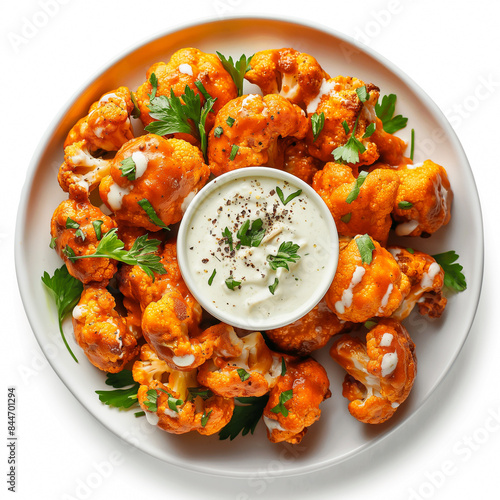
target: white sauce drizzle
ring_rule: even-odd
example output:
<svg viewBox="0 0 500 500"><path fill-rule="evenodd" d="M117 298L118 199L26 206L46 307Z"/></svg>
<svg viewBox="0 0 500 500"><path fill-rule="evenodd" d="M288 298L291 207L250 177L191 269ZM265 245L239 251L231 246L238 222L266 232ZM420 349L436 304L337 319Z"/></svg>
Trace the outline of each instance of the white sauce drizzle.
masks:
<svg viewBox="0 0 500 500"><path fill-rule="evenodd" d="M111 183L109 191L107 195L107 201L112 210L116 211L122 208L123 197L129 194L133 188L133 185L128 186L123 188L115 183Z"/></svg>
<svg viewBox="0 0 500 500"><path fill-rule="evenodd" d="M440 272L441 268L436 262L433 262L429 267L429 269L423 275L420 285L423 289L427 289L432 288L434 279L439 272Z"/></svg>
<svg viewBox="0 0 500 500"><path fill-rule="evenodd" d="M310 101L307 106L307 111L308 115L315 113L324 95L331 95L333 91L337 88L338 82L332 81L328 81L323 79L321 86L318 93L315 98ZM343 101L345 99L341 98Z"/></svg>
<svg viewBox="0 0 500 500"><path fill-rule="evenodd" d="M148 159L142 152L138 151L137 151L132 154L132 160L134 161L136 168L135 178L137 179L141 177L145 172L147 168L148 163Z"/></svg>
<svg viewBox="0 0 500 500"><path fill-rule="evenodd" d="M177 418L179 417L179 413L174 411L167 407L164 411L164 414L172 418Z"/></svg>
<svg viewBox="0 0 500 500"><path fill-rule="evenodd" d="M406 236L413 232L418 226L419 224L420 223L416 220L412 220L400 224L396 227L395 231L398 236Z"/></svg>
<svg viewBox="0 0 500 500"><path fill-rule="evenodd" d="M381 347L389 347L391 344L393 340L393 335L389 333L384 333L382 336L382 338L379 345Z"/></svg>
<svg viewBox="0 0 500 500"><path fill-rule="evenodd" d="M79 320L83 318L86 315L87 311L87 307L83 305L78 305L76 306L75 306L72 312L72 315L74 319Z"/></svg>
<svg viewBox="0 0 500 500"><path fill-rule="evenodd" d="M172 362L178 366L181 367L187 367L191 365L192 365L195 360L195 356L192 354L186 354L188 355L180 356L175 356L172 358Z"/></svg>
<svg viewBox="0 0 500 500"><path fill-rule="evenodd" d="M192 76L193 76L193 71L192 66L186 63L182 63L184 64L180 64L178 68L179 72L185 74Z"/></svg>
<svg viewBox="0 0 500 500"><path fill-rule="evenodd" d="M282 431L287 431L280 424L277 420L273 420L265 416L263 418L264 423L271 433L275 430Z"/></svg>
<svg viewBox="0 0 500 500"><path fill-rule="evenodd" d="M108 93L101 97L100 101L99 99L99 103L100 105L110 102L108 101L112 98L122 99L115 93Z"/></svg>
<svg viewBox="0 0 500 500"><path fill-rule="evenodd" d="M377 314L382 314L384 313L384 309L387 305L391 294L393 290L393 285L394 284L390 283L381 301L381 304L378 310Z"/></svg>
<svg viewBox="0 0 500 500"><path fill-rule="evenodd" d="M282 80L282 84L281 88L280 95L289 99L292 99L296 97L300 88L298 84L296 76L293 74L284 74ZM286 86L288 90L284 90Z"/></svg>
<svg viewBox="0 0 500 500"><path fill-rule="evenodd" d="M155 426L158 424L159 418L156 413L148 412L150 411L145 411L145 415L148 422L150 424L154 426Z"/></svg>
<svg viewBox="0 0 500 500"><path fill-rule="evenodd" d="M353 291L354 287L360 283L366 271L364 267L360 266L357 266L354 271L351 281L348 288L344 290L340 301L335 302L335 309L339 314L343 314L345 311L345 309L350 307L352 303L353 297Z"/></svg>
<svg viewBox="0 0 500 500"><path fill-rule="evenodd" d="M398 356L396 352L388 353L383 356L381 364L381 371L382 377L386 377L392 374L397 366L398 360Z"/></svg>

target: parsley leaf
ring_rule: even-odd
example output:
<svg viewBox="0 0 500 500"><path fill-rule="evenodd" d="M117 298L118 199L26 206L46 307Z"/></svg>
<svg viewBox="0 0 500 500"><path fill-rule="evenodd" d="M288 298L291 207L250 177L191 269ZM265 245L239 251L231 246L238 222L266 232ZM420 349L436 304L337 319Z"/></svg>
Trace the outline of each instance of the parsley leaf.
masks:
<svg viewBox="0 0 500 500"><path fill-rule="evenodd" d="M368 171L363 171L361 172L360 172L351 190L346 199L346 203L350 204L351 203L356 200L359 194L360 190L360 188L368 175Z"/></svg>
<svg viewBox="0 0 500 500"><path fill-rule="evenodd" d="M363 85L363 86L356 89L356 92L360 101L363 103L369 100L370 96L369 92L367 90L365 85Z"/></svg>
<svg viewBox="0 0 500 500"><path fill-rule="evenodd" d="M375 246L369 235L365 233L365 235L359 237L355 239L356 243L362 259L362 263L371 264L373 255L373 250L375 250Z"/></svg>
<svg viewBox="0 0 500 500"><path fill-rule="evenodd" d="M229 157L230 161L233 161L235 158L239 149L239 146L234 144L233 144L231 148L230 155Z"/></svg>
<svg viewBox="0 0 500 500"><path fill-rule="evenodd" d="M192 400L196 397L200 397L204 400L205 400L213 396L213 392L209 389L198 387L189 387L188 390L189 394L188 396L188 400Z"/></svg>
<svg viewBox="0 0 500 500"><path fill-rule="evenodd" d="M227 278L225 281L226 286L231 290L235 290L235 288L240 286L241 284L241 282L234 280L231 275L231 277Z"/></svg>
<svg viewBox="0 0 500 500"><path fill-rule="evenodd" d="M201 423L202 427L205 427L208 422L209 417L213 410L210 410L207 415L206 410L205 410L201 418Z"/></svg>
<svg viewBox="0 0 500 500"><path fill-rule="evenodd" d="M51 249L55 249L56 247L57 241L57 237L52 237L50 242L49 245L49 246Z"/></svg>
<svg viewBox="0 0 500 500"><path fill-rule="evenodd" d="M156 413L157 411L157 402L158 394L156 390L152 389L151 389L147 391L146 395L146 399L143 403L149 411Z"/></svg>
<svg viewBox="0 0 500 500"><path fill-rule="evenodd" d="M398 203L398 208L404 210L410 209L413 207L413 203L412 203L408 201L404 201L404 200Z"/></svg>
<svg viewBox="0 0 500 500"><path fill-rule="evenodd" d="M284 196L283 192L279 186L277 186L276 189L277 194L281 201L285 206L296 197L303 193L301 189L300 189L295 192L291 194L285 199Z"/></svg>
<svg viewBox="0 0 500 500"><path fill-rule="evenodd" d="M63 331L62 324L65 317L72 312L73 309L79 301L83 289L83 285L80 281L69 274L66 265L63 264L60 268L56 269L52 277L45 271L41 279L44 285L51 291L57 307L59 328L62 339L66 347L73 358L77 363L78 361L68 344Z"/></svg>
<svg viewBox="0 0 500 500"><path fill-rule="evenodd" d="M216 275L216 269L214 269L209 279L208 278L208 282L209 286L211 286Z"/></svg>
<svg viewBox="0 0 500 500"><path fill-rule="evenodd" d="M341 217L340 219L343 223L347 224L351 220L352 214L353 213L349 212Z"/></svg>
<svg viewBox="0 0 500 500"><path fill-rule="evenodd" d="M394 115L397 97L394 93L389 95L383 96L381 104L377 103L375 106L375 111L377 116L382 122L384 131L392 134L403 128L407 125L408 118L401 116L403 115L392 116Z"/></svg>
<svg viewBox="0 0 500 500"><path fill-rule="evenodd" d="M372 136L376 129L376 124L373 122L366 127L365 132L362 137L363 138L368 138Z"/></svg>
<svg viewBox="0 0 500 500"><path fill-rule="evenodd" d="M236 370L242 382L243 382L249 379L250 378L250 374L244 369L243 368L239 368Z"/></svg>
<svg viewBox="0 0 500 500"><path fill-rule="evenodd" d="M69 217L67 217L65 225L66 228L79 229L80 227L80 225L75 221Z"/></svg>
<svg viewBox="0 0 500 500"><path fill-rule="evenodd" d="M139 206L145 211L148 217L153 224L164 229L171 230L158 216L156 212L150 202L145 198L138 201Z"/></svg>
<svg viewBox="0 0 500 500"><path fill-rule="evenodd" d="M233 250L233 241L232 234L228 227L226 227L222 233L222 235L226 240L229 246L230 252L234 251Z"/></svg>
<svg viewBox="0 0 500 500"><path fill-rule="evenodd" d="M295 263L301 257L296 253L300 247L299 245L289 241L290 242L283 242L280 246L276 255L268 255L266 259L269 263L271 269L276 270L280 267L283 267L289 270L288 263L289 262Z"/></svg>
<svg viewBox="0 0 500 500"><path fill-rule="evenodd" d="M154 280L154 272L165 275L166 271L160 260L160 256L155 253L161 241L154 239L147 240L147 234L141 236L136 239L130 250L126 251L124 248L124 243L116 236L117 228L113 228L105 233L93 254L76 256L73 251L68 245L65 249L65 253L70 261L74 262L75 260L83 258L92 258L101 257L113 259L131 265L138 265L148 276Z"/></svg>
<svg viewBox="0 0 500 500"><path fill-rule="evenodd" d="M413 129L411 129L411 137L410 156L410 160L413 161L414 155L415 137L415 130Z"/></svg>
<svg viewBox="0 0 500 500"><path fill-rule="evenodd" d="M107 379L105 383L115 388L117 390L103 391L104 390L95 391L99 396L100 401L107 405L121 409L125 409L129 408L137 403L137 394L140 384L134 381L131 370L122 370L121 372L115 373L107 373Z"/></svg>
<svg viewBox="0 0 500 500"><path fill-rule="evenodd" d="M235 84L237 88L238 92L238 96L243 96L243 84L245 75L251 68L250 63L252 59L253 55L247 58L246 58L245 54L241 55L240 59L235 62L234 63L231 55L228 59L223 55L219 52L216 52L225 70L229 73Z"/></svg>
<svg viewBox="0 0 500 500"><path fill-rule="evenodd" d="M292 399L293 395L293 389L290 389L290 390L282 392L279 397L279 403L275 407L271 408L271 412L276 413L276 414L280 413L285 417L287 417L289 412L287 408L285 407L285 403L291 399Z"/></svg>
<svg viewBox="0 0 500 500"><path fill-rule="evenodd" d="M102 238L102 234L101 227L103 223L103 221L101 220L94 220L96 221L92 221L92 223L96 236L97 240L99 240Z"/></svg>
<svg viewBox="0 0 500 500"><path fill-rule="evenodd" d="M365 329L366 327L369 331L370 330L378 324L378 322L373 320L368 320L364 323Z"/></svg>
<svg viewBox="0 0 500 500"><path fill-rule="evenodd" d="M448 288L458 291L464 291L467 287L466 279L462 272L463 268L457 261L460 256L454 251L443 252L432 256L445 272L444 283Z"/></svg>
<svg viewBox="0 0 500 500"><path fill-rule="evenodd" d="M355 133L360 115L357 117L350 136L345 144L336 148L332 153L334 157L337 162L354 163L359 163L359 154L365 153L366 149L365 146L355 137ZM344 129L346 129L346 123L344 126L345 120L343 123ZM348 132L348 128L347 126L346 135Z"/></svg>
<svg viewBox="0 0 500 500"><path fill-rule="evenodd" d="M139 118L141 113L137 102L135 94L132 92L130 92L130 94L131 100L134 106L134 108L131 114L132 117L136 119L138 119Z"/></svg>
<svg viewBox="0 0 500 500"><path fill-rule="evenodd" d="M218 138L223 134L223 128L219 126L217 126L214 130L214 135L217 139Z"/></svg>
<svg viewBox="0 0 500 500"><path fill-rule="evenodd" d="M151 101L156 98L156 96L158 85L158 81L156 76L154 72L150 75L149 81L152 87L152 91L149 95L150 102Z"/></svg>
<svg viewBox="0 0 500 500"><path fill-rule="evenodd" d="M316 141L324 126L325 122L325 116L323 111L319 114L316 113L311 116L311 121L313 137L313 142Z"/></svg>
<svg viewBox="0 0 500 500"><path fill-rule="evenodd" d="M235 121L235 119L230 116L228 116L226 120L226 124L230 127L232 127Z"/></svg>
<svg viewBox="0 0 500 500"><path fill-rule="evenodd" d="M272 285L271 284L268 288L271 294L274 295L276 290L279 283L278 277L277 279L276 277Z"/></svg>
<svg viewBox="0 0 500 500"><path fill-rule="evenodd" d="M281 376L285 376L287 371L285 359L282 355L281 362Z"/></svg>
<svg viewBox="0 0 500 500"><path fill-rule="evenodd" d="M232 440L241 433L242 437L249 433L253 434L256 427L261 417L269 397L267 394L261 397L243 397L235 398L236 401L244 404L242 406L236 405L230 422L219 431L219 439L224 440L228 438Z"/></svg>
<svg viewBox="0 0 500 500"><path fill-rule="evenodd" d="M152 122L145 127L145 131L161 135L166 135L176 133L186 133L191 135L200 141L200 148L206 160L207 140L207 134L205 128L206 119L209 113L212 109L216 99L209 96L204 87L200 81L196 81L195 84L197 88L205 98L205 102L202 107L200 94L196 94L188 85L185 86L184 93L179 98L175 95L172 88L170 92L170 97L164 96L160 96L150 99L149 110L150 108L150 116L158 121Z"/></svg>
<svg viewBox="0 0 500 500"><path fill-rule="evenodd" d="M244 222L240 228L237 233L237 237L240 240L237 246L237 250L242 246L254 247L258 247L262 241L265 234L265 230L263 227L263 222L261 218L251 221L248 219Z"/></svg>
<svg viewBox="0 0 500 500"><path fill-rule="evenodd" d="M120 166L119 168L121 172L121 176L126 178L130 181L134 181L136 178L136 166L135 162L132 157L131 155L130 157L126 158L120 162Z"/></svg>

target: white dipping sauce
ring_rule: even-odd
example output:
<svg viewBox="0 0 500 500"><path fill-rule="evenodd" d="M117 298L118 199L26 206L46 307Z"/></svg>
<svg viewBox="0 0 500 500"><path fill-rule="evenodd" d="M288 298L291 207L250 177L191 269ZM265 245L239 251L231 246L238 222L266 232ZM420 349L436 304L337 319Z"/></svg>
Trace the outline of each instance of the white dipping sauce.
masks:
<svg viewBox="0 0 500 500"><path fill-rule="evenodd" d="M222 182L211 191L193 213L185 229L184 254L188 273L195 283L196 291L191 290L204 307L210 306L211 312L228 322L227 315L251 319L255 324L303 309L304 303L317 294L317 288L328 288L321 284L329 273L333 279L331 261L337 259L338 243L331 229L332 220L326 221L324 208L303 192L284 204L279 196L277 187L282 190L284 200L300 189L297 185L278 178L263 176L248 176ZM262 233L258 246L240 245L242 238L237 235L244 224L249 222L251 227L255 220L262 221ZM273 269L270 260L277 255L281 245L290 243L300 246L295 253L300 256L295 262L287 261L288 269L281 267ZM232 243L223 234L227 229L231 233ZM187 270L181 267L184 276ZM310 309L319 301L319 296Z"/></svg>

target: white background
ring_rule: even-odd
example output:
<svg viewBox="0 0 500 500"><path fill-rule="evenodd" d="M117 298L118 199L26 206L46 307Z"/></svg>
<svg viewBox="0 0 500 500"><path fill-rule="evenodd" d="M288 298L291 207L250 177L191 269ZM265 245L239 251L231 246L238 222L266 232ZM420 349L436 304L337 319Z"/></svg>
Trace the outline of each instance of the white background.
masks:
<svg viewBox="0 0 500 500"><path fill-rule="evenodd" d="M7 344L3 351L2 370L0 437L7 434L5 403L8 386L15 386L18 397L17 417L18 457L17 499L130 498L134 497L190 499L339 498L346 500L366 498L396 500L485 498L489 489L498 492L498 454L500 450L500 400L497 381L500 340L496 318L497 267L499 175L498 152L500 69L498 61L500 3L495 0L437 0L309 1L208 0L204 1L52 0L26 1L2 3L0 14L2 63L1 80L1 135L0 230L2 335ZM308 475L282 479L267 477L257 480L215 478L180 470L131 449L100 425L71 395L42 355L25 316L15 279L13 238L16 212L25 175L38 142L58 111L84 82L127 48L158 33L186 23L246 14L288 15L324 25L362 41L397 65L420 85L449 117L470 161L482 203L485 231L485 272L483 290L475 322L461 354L449 374L421 410L401 428L373 448L337 466ZM7 492L7 448L2 444L0 455L0 492ZM27 23L36 21L40 26L27 31Z"/></svg>

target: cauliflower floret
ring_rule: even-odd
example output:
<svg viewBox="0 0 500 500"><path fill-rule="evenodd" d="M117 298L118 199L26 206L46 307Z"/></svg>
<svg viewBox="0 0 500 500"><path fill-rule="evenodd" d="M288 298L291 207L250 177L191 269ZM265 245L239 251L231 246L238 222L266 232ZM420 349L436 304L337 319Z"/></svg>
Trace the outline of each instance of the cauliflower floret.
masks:
<svg viewBox="0 0 500 500"><path fill-rule="evenodd" d="M84 258L72 261L67 257L66 253L68 246L76 256L94 254L99 243L98 234L103 235L108 231L116 227L115 221L87 201L79 202L73 199L64 200L56 209L51 219L51 235L55 240L55 248L58 254L64 261L70 274L84 283L99 282L105 287L117 270L116 261L106 258Z"/></svg>
<svg viewBox="0 0 500 500"><path fill-rule="evenodd" d="M343 385L343 396L350 400L348 407L351 414L361 422L375 424L384 422L394 414L401 403L405 401L409 394L415 378L417 366L417 359L414 351L415 347L405 328L399 323L392 319L381 319L378 324L368 332L365 342L347 335L343 335L335 341L330 350L330 354L334 360L342 366L347 372Z"/></svg>
<svg viewBox="0 0 500 500"><path fill-rule="evenodd" d="M274 443L285 441L292 444L298 444L306 433L308 427L318 420L321 414L319 407L320 403L331 396L329 389L329 381L325 369L316 361L311 358L300 360L287 358L285 375L280 376L275 386L271 389L269 399L263 413L263 420L267 428L268 439Z"/></svg>
<svg viewBox="0 0 500 500"><path fill-rule="evenodd" d="M128 362L136 357L139 351L137 340L140 336L140 330L136 328L133 321L129 322L127 318L121 317L115 309L116 305L114 297L104 287L91 285L85 287L78 304L73 310L73 325L76 341L84 351L87 357L92 364L101 370L113 373L121 371Z"/></svg>
<svg viewBox="0 0 500 500"><path fill-rule="evenodd" d="M400 183L398 174L390 169L378 169L368 174L360 188L358 196L353 196L353 192L356 188L356 180L348 166L335 163L327 163L323 169L314 176L313 187L323 199L333 215L339 234L343 236L353 236L366 233L383 245L386 243L391 226L391 214L396 199L398 187Z"/></svg>
<svg viewBox="0 0 500 500"><path fill-rule="evenodd" d="M349 324L340 320L327 306L324 299L319 304L303 317L293 323L280 328L266 331L266 335L280 351L286 352L294 355L305 356L322 347L327 343L330 338L349 327Z"/></svg>
<svg viewBox="0 0 500 500"><path fill-rule="evenodd" d="M258 332L251 333L241 338L237 337L232 327L224 325L225 329L229 330L229 335L233 340L233 345L240 351L235 357L233 353L225 352L220 352L199 368L198 381L203 385L208 387L216 394L226 397L236 397L261 396L265 394L274 386L281 371L281 357L274 354L266 345L262 335Z"/></svg>
<svg viewBox="0 0 500 500"><path fill-rule="evenodd" d="M260 51L253 55L251 62L251 69L246 73L245 78L252 83L260 87L264 95L271 94L279 94L288 99L291 103L306 107L317 95L324 79L329 79L329 75L324 71L314 57L290 48L283 48Z"/></svg>
<svg viewBox="0 0 500 500"><path fill-rule="evenodd" d="M231 419L234 407L234 400L210 394L205 388L198 388L196 377L196 369L185 372L176 371L171 369L168 364L158 358L152 349L146 343L141 350L141 358L133 364L133 376L135 381L141 384L138 391L138 400L149 421L169 433L180 434L195 431L203 435L209 435L219 432ZM193 388L197 389L195 393L190 392Z"/></svg>
<svg viewBox="0 0 500 500"><path fill-rule="evenodd" d="M138 266L122 265L117 274L118 284L120 292L126 297L137 303L142 311L152 302L156 302L160 300L164 293L169 289L178 289L186 298L189 292L184 282L177 262L176 241L174 240L166 243L161 251L161 262L166 272L160 275L154 272L154 279L146 274L147 273Z"/></svg>
<svg viewBox="0 0 500 500"><path fill-rule="evenodd" d="M331 79L324 80L316 98L309 103L307 110L309 119L313 113L319 114L324 113L324 126L315 140L310 126L307 138L310 155L326 162L332 160L332 154L335 149L346 144L356 123L355 137L362 143L366 150L359 154L359 161L350 165L354 167L372 164L380 156L376 145L371 138L362 138L369 124L375 122L376 117L374 108L379 96L379 90L374 84L367 84L356 78L339 76ZM369 98L363 103L355 90L364 86L369 93ZM349 133L344 128L344 122L348 125Z"/></svg>
<svg viewBox="0 0 500 500"><path fill-rule="evenodd" d="M108 175L111 169L112 161L94 157L90 152L85 140L74 143L66 147L64 153L64 163L59 167L58 178L58 182L63 191L68 192L71 198L82 200L88 198L90 192L97 187L103 178Z"/></svg>
<svg viewBox="0 0 500 500"><path fill-rule="evenodd" d="M97 101L92 104L87 115L78 121L69 132L64 144L65 148L70 145L80 141L84 141L87 148L91 151L95 151L99 149L106 151L116 151L125 143L134 137L130 120L130 116L134 109L130 91L127 87L119 87L119 88L106 93Z"/></svg>
<svg viewBox="0 0 500 500"><path fill-rule="evenodd" d="M168 63L160 62L153 65L147 72L147 81L140 86L135 94L141 114L140 118L145 126L155 120L149 115L150 95L152 91L152 86L150 82L150 77L154 73L158 81L156 96L165 96L170 97L172 91L178 97L184 94L186 85L199 95L203 104L205 100L195 85L195 81L200 81L209 95L216 100L213 107L214 113L209 113L206 122L206 131L212 128L215 116L226 103L237 96L237 88L228 72L224 68L220 60L215 54L204 53L194 48L183 48L173 54ZM192 137L186 138L183 133L175 136L183 137L192 142Z"/></svg>
<svg viewBox="0 0 500 500"><path fill-rule="evenodd" d="M287 139L285 143L282 147L283 151L283 162L282 169L291 174L294 175L310 185L312 185L314 176L323 165L320 161L308 154L306 142L293 139Z"/></svg>
<svg viewBox="0 0 500 500"><path fill-rule="evenodd" d="M308 125L304 112L297 106L291 104L286 98L272 94L263 97L256 94L240 96L226 104L217 115L214 127L209 134L208 145L208 155L211 172L216 176L232 170L249 166L274 166L274 157L279 154L278 147L278 138L291 136L300 139L305 137Z"/></svg>
<svg viewBox="0 0 500 500"><path fill-rule="evenodd" d="M337 270L333 282L325 297L327 305L340 319L357 323L362 323L373 317L388 317L397 309L408 294L411 286L408 278L400 269L393 256L375 241L365 235L356 237L340 252ZM360 238L364 238L367 244L366 237L374 246L371 263L363 263L357 241Z"/></svg>
<svg viewBox="0 0 500 500"><path fill-rule="evenodd" d="M396 166L406 162L411 161L403 156L407 146L406 142L400 138L384 131L382 121L378 118L375 119L376 127L375 132L371 135L370 140L376 144L379 154L379 161L386 163L391 166Z"/></svg>
<svg viewBox="0 0 500 500"><path fill-rule="evenodd" d="M411 285L411 289L409 294L405 298L400 306L391 316L400 322L409 315L417 303L421 314L426 314L433 318L439 318L444 310L447 300L441 293L444 283L444 271L433 257L417 250L413 250L413 254L403 247L393 246L386 248L394 257L402 272L409 278Z"/></svg>
<svg viewBox="0 0 500 500"><path fill-rule="evenodd" d="M168 139L153 134L149 134L134 139L123 146L114 158L110 174L101 181L99 192L102 200L114 214L115 219L128 225L142 227L150 231L157 231L162 229L152 221L145 210L139 203L146 199L163 223L168 225L180 222L187 203L208 180L209 170L199 149L182 140ZM124 162L134 161L135 171L131 181L126 175Z"/></svg>
<svg viewBox="0 0 500 500"><path fill-rule="evenodd" d="M453 195L446 171L443 167L427 159L422 165L403 165L395 171L401 180L394 205L393 218L400 223L396 227L396 234L400 236L411 236L430 235L449 222L451 215L451 208Z"/></svg>

